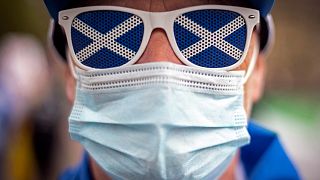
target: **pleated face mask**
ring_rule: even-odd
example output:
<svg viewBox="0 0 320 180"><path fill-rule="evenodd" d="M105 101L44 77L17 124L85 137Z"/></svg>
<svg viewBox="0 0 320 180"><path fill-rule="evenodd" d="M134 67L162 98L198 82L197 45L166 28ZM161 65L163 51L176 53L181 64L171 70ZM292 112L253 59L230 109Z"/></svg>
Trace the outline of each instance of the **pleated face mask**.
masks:
<svg viewBox="0 0 320 180"><path fill-rule="evenodd" d="M99 165L105 170L108 175L114 179L216 179L226 170L239 147L249 143L250 137L246 129L247 121L246 115L243 105L243 83L244 73L239 71L230 72L220 71L214 72L202 69L165 62L140 64L103 70L87 71L75 69L78 77L75 103L69 118L69 131L73 139L79 141Z"/></svg>

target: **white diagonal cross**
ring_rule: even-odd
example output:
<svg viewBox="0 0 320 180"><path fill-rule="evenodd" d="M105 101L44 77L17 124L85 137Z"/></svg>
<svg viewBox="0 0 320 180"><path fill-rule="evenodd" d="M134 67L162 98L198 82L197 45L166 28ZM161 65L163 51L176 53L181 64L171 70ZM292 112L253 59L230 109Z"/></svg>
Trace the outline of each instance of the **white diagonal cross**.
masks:
<svg viewBox="0 0 320 180"><path fill-rule="evenodd" d="M93 40L93 43L92 43L83 49L79 51L76 55L79 61L81 62L87 59L91 56L96 53L103 48L106 48L123 57L129 60L133 58L135 55L137 53L115 41L117 40L116 39L120 37L129 31L137 26L142 23L142 20L137 16L131 16L131 17L122 23L117 26L107 33L103 34L99 32L82 21L76 17L72 25L73 29L74 28L86 36Z"/></svg>
<svg viewBox="0 0 320 180"><path fill-rule="evenodd" d="M189 19L188 17L181 15L174 21L176 22L183 27L194 34L201 38L201 40L194 44L183 50L182 49L182 54L188 59L198 54L203 51L212 46L214 46L235 59L239 60L243 52L239 49L223 39L228 36L240 28L244 25L245 25L244 19L240 16L239 16L235 19L216 31L215 32L211 32Z"/></svg>

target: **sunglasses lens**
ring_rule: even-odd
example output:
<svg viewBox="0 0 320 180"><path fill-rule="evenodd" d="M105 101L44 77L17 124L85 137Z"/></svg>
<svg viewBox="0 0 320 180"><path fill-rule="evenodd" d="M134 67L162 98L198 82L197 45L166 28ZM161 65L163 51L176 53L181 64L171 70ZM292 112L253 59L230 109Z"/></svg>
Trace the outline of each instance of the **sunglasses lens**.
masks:
<svg viewBox="0 0 320 180"><path fill-rule="evenodd" d="M130 13L117 11L102 10L100 11L92 11L79 14L72 22L71 36L73 49L77 59L80 63L88 67L102 69L116 67L126 64L135 57L140 47L143 38L144 26L141 18Z"/></svg>
<svg viewBox="0 0 320 180"><path fill-rule="evenodd" d="M209 68L221 68L233 65L239 61L243 55L246 44L247 28L244 18L239 14L235 12L223 10L215 10L210 9L206 10L199 10L185 13L175 19L174 28L174 35L179 49L185 58L192 63L198 66Z"/></svg>

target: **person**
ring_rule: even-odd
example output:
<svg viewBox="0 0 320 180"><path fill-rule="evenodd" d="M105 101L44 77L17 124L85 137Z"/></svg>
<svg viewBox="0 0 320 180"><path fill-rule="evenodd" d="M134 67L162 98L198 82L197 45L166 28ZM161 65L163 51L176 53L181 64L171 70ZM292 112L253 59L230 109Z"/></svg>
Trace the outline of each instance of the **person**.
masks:
<svg viewBox="0 0 320 180"><path fill-rule="evenodd" d="M286 154L276 134L256 125L249 119L252 107L262 96L265 72L265 58L272 39L270 12L275 0L211 0L207 1L199 0L93 0L74 1L70 0L44 0L50 14L53 19L51 33L52 46L63 58L69 66L68 72L67 93L68 99L74 103L69 119L69 130L71 138L81 143L86 151L79 166L69 169L61 177L61 179L217 179L299 179L298 172Z"/></svg>

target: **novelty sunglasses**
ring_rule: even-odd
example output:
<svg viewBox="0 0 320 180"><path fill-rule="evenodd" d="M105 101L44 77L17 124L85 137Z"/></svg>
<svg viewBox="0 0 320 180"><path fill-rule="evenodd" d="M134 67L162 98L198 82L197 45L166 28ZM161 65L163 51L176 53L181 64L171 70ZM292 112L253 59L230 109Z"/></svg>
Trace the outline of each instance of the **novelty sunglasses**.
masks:
<svg viewBox="0 0 320 180"><path fill-rule="evenodd" d="M185 64L189 66L211 69L222 70L229 70L238 67L244 60L248 51L251 37L254 27L259 24L259 11L252 9L240 7L216 5L204 5L163 12L153 12L143 11L129 8L110 6L94 6L71 9L60 11L59 16L59 24L64 28L66 35L69 49L75 64L79 67L85 70L104 69L134 64L141 56L146 48L152 32L155 28L160 28L165 31L171 46L177 57Z"/></svg>

